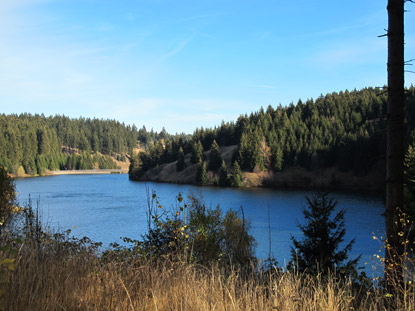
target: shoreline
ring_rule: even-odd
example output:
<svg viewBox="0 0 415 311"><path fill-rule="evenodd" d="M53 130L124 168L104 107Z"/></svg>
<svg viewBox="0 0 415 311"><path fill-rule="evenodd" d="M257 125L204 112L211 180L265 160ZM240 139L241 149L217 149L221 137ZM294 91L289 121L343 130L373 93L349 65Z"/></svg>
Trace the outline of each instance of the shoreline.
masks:
<svg viewBox="0 0 415 311"><path fill-rule="evenodd" d="M12 178L26 178L39 177L48 176L69 175L83 175L104 174L128 174L128 169L90 169L86 170L64 170L50 171L48 170L44 172L45 173L41 175L35 174L37 175L26 175L28 174L22 175L11 175Z"/></svg>

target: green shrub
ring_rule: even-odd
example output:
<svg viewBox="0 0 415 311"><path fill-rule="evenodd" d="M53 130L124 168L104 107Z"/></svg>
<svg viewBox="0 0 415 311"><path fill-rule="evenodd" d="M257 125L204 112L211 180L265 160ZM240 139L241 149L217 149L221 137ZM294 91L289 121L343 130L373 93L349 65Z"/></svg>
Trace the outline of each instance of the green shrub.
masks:
<svg viewBox="0 0 415 311"><path fill-rule="evenodd" d="M177 208L175 212L167 212L160 203L157 195L153 192L151 198L148 198L148 232L139 241L124 239L124 242L134 243L130 249L114 243L112 250L107 251L104 256L109 258L118 255L118 259L145 258L153 261L166 260L183 260L208 266L214 264L218 264L224 267L248 267L254 258L255 239L249 234L249 223L235 211L229 210L224 214L219 205L214 208L208 208L202 199L191 193L186 203L181 193L177 197Z"/></svg>

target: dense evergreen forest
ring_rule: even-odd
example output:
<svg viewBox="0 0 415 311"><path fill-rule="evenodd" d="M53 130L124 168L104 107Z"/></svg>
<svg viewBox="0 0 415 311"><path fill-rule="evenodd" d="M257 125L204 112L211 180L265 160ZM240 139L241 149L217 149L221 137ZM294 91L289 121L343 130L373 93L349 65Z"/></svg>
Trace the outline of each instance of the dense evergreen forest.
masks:
<svg viewBox="0 0 415 311"><path fill-rule="evenodd" d="M45 169L52 170L106 168L117 168L113 159L124 161L137 145L138 140L146 143L159 139L159 134L152 131L148 133L145 127L138 130L135 125L128 126L116 121L84 118L74 119L64 116L50 116L25 114L15 115L8 115L0 114L0 166L6 167L9 173L20 175L24 173L31 175L43 173Z"/></svg>
<svg viewBox="0 0 415 311"><path fill-rule="evenodd" d="M0 114L0 166L6 167L9 173L17 174L43 174L45 170L70 169L115 168L116 164L113 159L124 161L133 154L130 170L130 178L137 181L148 170L166 163L177 161L177 171L183 170L186 166L184 159L186 154L191 154L191 164L199 164L196 182L200 184L206 183L206 171L214 171L222 185L240 185L240 176L233 176L241 171L250 172L272 171L279 172L288 167L297 166L310 170L336 166L341 171L364 175L375 165L385 159L385 140L387 95L381 88L366 88L361 90L347 91L323 95L315 100L299 101L296 105L269 107L250 114L241 115L235 122L223 122L219 127L196 129L193 135L170 135L164 129L159 133L121 123L114 120L106 120L82 118L74 119L64 116L50 116L25 114L15 115ZM415 123L415 89L413 86L406 90L406 108L407 144L413 144ZM233 145L237 147L232 159L232 169L227 172L220 156L219 148ZM144 152L133 155L138 146L144 147ZM203 152L210 151L208 159Z"/></svg>
<svg viewBox="0 0 415 311"><path fill-rule="evenodd" d="M266 170L278 172L288 167L297 166L312 170L336 166L340 171L363 175L370 171L375 164L385 160L387 105L387 94L382 88L367 88L360 90L336 92L302 102L300 99L296 105L269 107L248 115L241 115L236 122L222 123L219 127L204 129L197 129L189 139L172 139L160 140L148 147L146 152L139 154L132 160L130 168L130 178L138 181L148 169L177 160L177 171L183 170L185 164L183 159L185 154L191 153L191 164L200 163L196 180L201 180L206 169L217 172L219 181L222 173L220 154L214 150L224 146L237 145L232 161L233 169L251 172L258 172ZM406 110L407 144L413 144L415 121L415 89L412 85L406 92ZM202 152L211 150L209 160ZM203 165L204 160L208 162L209 166Z"/></svg>

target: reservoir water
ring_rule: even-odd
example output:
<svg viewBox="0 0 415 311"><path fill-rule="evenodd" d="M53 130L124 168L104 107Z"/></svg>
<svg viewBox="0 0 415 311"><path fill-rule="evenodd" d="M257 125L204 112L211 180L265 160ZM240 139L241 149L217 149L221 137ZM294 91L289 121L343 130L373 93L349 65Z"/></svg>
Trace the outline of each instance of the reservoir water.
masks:
<svg viewBox="0 0 415 311"><path fill-rule="evenodd" d="M172 209L176 206L176 196L181 192L185 198L191 191L202 196L207 206L215 207L218 203L223 210L233 209L238 211L242 205L245 217L251 224L251 233L257 241L256 255L260 258L267 258L269 251L269 232L271 232L271 248L272 254L282 266L290 259L291 236L301 240L302 232L297 228L298 223L304 224L302 210L305 206L305 196L313 194L309 191L260 189L243 189L204 187L171 184L135 182L129 181L128 175L111 174L109 175L66 175L20 179L15 180L16 187L20 204L26 204L29 194L34 202L39 201L43 223L48 225L56 231L70 229L74 235L80 237L87 236L93 240L103 242L104 246L112 242L121 242L120 237L129 237L138 240L146 231L146 209L147 205L146 188L154 190L165 208ZM362 255L359 266L366 266L365 270L372 266L379 266L373 255L378 254L381 246L379 241L373 239L373 234L380 238L384 233L384 204L380 198L370 195L337 192L331 195L338 201L338 208L345 209L346 229L345 243L354 238L356 239L351 256Z"/></svg>

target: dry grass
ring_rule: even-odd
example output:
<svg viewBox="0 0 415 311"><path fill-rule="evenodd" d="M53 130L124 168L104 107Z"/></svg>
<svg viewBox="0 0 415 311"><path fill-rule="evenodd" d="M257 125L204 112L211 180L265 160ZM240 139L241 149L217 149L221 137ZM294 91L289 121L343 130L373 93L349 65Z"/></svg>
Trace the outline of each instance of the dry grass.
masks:
<svg viewBox="0 0 415 311"><path fill-rule="evenodd" d="M6 271L1 284L2 295L0 305L0 310L136 310L198 310L285 310L289 311L314 310L385 310L388 302L383 293L373 287L367 292L357 294L351 282L342 282L331 276L327 282L322 279L288 273L280 273L275 275L254 273L242 276L236 271L223 271L216 267L208 269L197 265L166 262L158 265L148 262L121 264L116 262L102 263L96 255L86 251L77 251L76 255L58 251L56 247L41 250L25 245L18 254L15 271ZM412 286L407 292L407 305L396 305L397 309L410 311L415 310L415 294Z"/></svg>

